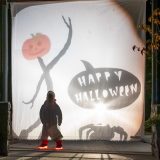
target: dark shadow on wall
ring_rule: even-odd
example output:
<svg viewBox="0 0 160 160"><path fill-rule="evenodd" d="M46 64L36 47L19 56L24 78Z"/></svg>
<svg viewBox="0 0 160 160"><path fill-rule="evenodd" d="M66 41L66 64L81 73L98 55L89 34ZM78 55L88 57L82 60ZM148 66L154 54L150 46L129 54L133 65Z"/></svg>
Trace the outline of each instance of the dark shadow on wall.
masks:
<svg viewBox="0 0 160 160"><path fill-rule="evenodd" d="M38 120L32 125L28 128L26 129L24 129L20 132L19 137L13 130L12 133L12 137L16 138L17 139L28 139L29 133L30 133L41 124L41 123L40 119L36 119ZM41 132L38 138L39 139L41 135Z"/></svg>
<svg viewBox="0 0 160 160"><path fill-rule="evenodd" d="M119 141L126 141L128 137L128 134L127 133L122 127L118 126L114 126L112 127L108 124L107 124L104 126L100 125L102 124L97 125L91 124L89 124L84 126L79 129L79 137L80 139L84 139L88 140L88 139L92 140L96 139L94 140L111 140L115 137L115 133L119 134Z"/></svg>

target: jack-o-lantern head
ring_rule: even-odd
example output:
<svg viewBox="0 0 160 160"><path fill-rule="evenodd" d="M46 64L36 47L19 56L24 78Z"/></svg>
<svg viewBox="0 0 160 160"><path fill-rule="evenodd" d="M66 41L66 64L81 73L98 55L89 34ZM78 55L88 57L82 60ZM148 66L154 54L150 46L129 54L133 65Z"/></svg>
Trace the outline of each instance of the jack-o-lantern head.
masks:
<svg viewBox="0 0 160 160"><path fill-rule="evenodd" d="M50 49L51 44L49 39L48 36L45 35L40 33L38 33L31 38L24 41L22 48L22 52L24 57L29 60L34 59L38 57L41 57L48 53L48 52Z"/></svg>

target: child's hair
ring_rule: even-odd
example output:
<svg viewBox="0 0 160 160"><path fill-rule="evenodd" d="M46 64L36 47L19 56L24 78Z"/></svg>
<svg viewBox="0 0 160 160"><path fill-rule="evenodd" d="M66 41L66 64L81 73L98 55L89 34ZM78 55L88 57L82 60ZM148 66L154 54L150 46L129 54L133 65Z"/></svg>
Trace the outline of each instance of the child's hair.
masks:
<svg viewBox="0 0 160 160"><path fill-rule="evenodd" d="M47 96L47 100L49 101L53 101L55 98L55 93L52 91L48 91Z"/></svg>

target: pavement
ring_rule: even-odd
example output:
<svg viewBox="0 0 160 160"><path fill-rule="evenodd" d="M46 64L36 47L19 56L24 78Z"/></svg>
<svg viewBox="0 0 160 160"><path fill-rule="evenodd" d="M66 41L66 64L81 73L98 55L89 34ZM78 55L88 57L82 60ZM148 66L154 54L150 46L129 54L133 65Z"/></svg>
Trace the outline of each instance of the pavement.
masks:
<svg viewBox="0 0 160 160"><path fill-rule="evenodd" d="M106 141L90 140L86 141L78 140L65 140L63 141L63 145L64 149L59 151L52 149L43 151L35 149L35 147L39 145L41 141L15 141L10 144L9 153L8 151L8 156L4 157L0 157L0 160L156 160L154 156L152 156L151 148L150 139L147 138L147 140L143 140L125 141L126 142L118 141ZM54 145L52 141L49 142L49 148L53 148L55 144Z"/></svg>

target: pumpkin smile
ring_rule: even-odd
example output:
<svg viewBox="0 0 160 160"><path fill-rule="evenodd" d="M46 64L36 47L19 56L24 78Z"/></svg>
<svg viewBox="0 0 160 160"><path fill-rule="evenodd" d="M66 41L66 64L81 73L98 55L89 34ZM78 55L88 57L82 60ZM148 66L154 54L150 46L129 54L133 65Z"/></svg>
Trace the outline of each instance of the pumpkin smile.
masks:
<svg viewBox="0 0 160 160"><path fill-rule="evenodd" d="M40 49L42 50L39 50L35 52L32 52L29 54L33 55L37 55L42 53L46 50L44 49Z"/></svg>

